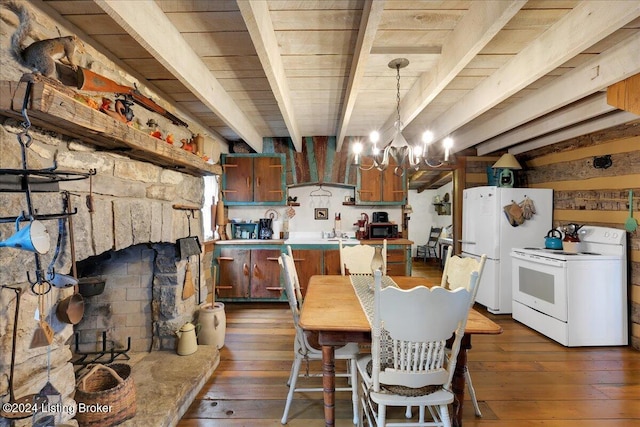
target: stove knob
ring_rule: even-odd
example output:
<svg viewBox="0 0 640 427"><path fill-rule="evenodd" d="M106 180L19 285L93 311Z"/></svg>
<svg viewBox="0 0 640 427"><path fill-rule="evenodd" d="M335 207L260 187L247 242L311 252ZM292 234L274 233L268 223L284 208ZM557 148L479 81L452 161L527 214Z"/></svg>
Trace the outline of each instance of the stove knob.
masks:
<svg viewBox="0 0 640 427"><path fill-rule="evenodd" d="M609 232L605 232L604 235L605 237L609 237Z"/></svg>

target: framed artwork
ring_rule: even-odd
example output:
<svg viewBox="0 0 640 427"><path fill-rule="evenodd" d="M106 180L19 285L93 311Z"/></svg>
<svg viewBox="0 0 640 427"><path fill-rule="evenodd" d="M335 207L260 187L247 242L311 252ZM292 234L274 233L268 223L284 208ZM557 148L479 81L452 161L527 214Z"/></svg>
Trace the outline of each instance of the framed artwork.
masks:
<svg viewBox="0 0 640 427"><path fill-rule="evenodd" d="M317 220L328 220L328 208L315 208L314 211L314 219Z"/></svg>

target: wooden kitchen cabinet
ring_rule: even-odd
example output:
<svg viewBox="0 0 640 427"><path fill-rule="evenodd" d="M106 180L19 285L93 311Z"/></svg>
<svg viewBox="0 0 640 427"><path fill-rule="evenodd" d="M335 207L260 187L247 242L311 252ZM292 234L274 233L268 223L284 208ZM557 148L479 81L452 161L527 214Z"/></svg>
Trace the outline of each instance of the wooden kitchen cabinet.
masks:
<svg viewBox="0 0 640 427"><path fill-rule="evenodd" d="M250 257L250 250L246 249L221 248L216 251L218 256L214 257L218 267L218 279L216 287L217 298L249 298L249 267L251 262Z"/></svg>
<svg viewBox="0 0 640 427"><path fill-rule="evenodd" d="M217 267L218 273L218 280L216 286L217 299L225 301L254 300L281 300L284 295L280 280L280 270L278 261L281 251L279 244L277 247L261 248L253 248L245 246L220 246L215 251L214 263Z"/></svg>
<svg viewBox="0 0 640 427"><path fill-rule="evenodd" d="M341 274L340 265L340 255L338 249L292 249L293 257L300 284L302 295L306 295L306 288L312 275L337 275Z"/></svg>
<svg viewBox="0 0 640 427"><path fill-rule="evenodd" d="M300 285L302 295L305 296L308 283L311 276L323 274L323 250L319 249L292 249L293 257Z"/></svg>
<svg viewBox="0 0 640 427"><path fill-rule="evenodd" d="M401 248L395 249L390 249L388 246L387 251L387 275L392 276L402 276L407 275L407 253L405 249ZM410 269L409 274L410 276Z"/></svg>
<svg viewBox="0 0 640 427"><path fill-rule="evenodd" d="M340 261L340 253L339 249L325 249L324 252L324 262L323 266L325 275L337 275L341 274Z"/></svg>
<svg viewBox="0 0 640 427"><path fill-rule="evenodd" d="M284 154L224 154L222 158L223 169L222 184L222 192L225 205L286 205L286 189L285 158Z"/></svg>
<svg viewBox="0 0 640 427"><path fill-rule="evenodd" d="M280 269L278 259L281 253L280 249L253 249L251 252L251 262L250 295L251 299L279 299L283 293L284 289L280 282Z"/></svg>
<svg viewBox="0 0 640 427"><path fill-rule="evenodd" d="M381 171L372 166L374 161L370 158L364 157L357 175L356 203L364 205L401 205L406 203L406 170L399 175L395 175L395 163L392 159L386 170Z"/></svg>

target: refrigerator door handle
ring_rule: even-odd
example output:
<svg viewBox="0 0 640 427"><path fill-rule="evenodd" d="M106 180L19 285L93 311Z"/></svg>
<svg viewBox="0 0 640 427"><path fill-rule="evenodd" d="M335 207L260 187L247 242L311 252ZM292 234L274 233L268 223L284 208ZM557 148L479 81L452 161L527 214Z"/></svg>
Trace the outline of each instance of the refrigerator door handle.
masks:
<svg viewBox="0 0 640 427"><path fill-rule="evenodd" d="M475 245L477 243L473 241L458 240L459 243L464 244L471 244Z"/></svg>

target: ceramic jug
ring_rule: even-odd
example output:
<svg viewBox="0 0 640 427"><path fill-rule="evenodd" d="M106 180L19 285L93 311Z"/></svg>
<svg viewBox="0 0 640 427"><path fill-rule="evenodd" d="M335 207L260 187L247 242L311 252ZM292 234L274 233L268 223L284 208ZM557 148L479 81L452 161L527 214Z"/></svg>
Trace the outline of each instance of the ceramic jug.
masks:
<svg viewBox="0 0 640 427"><path fill-rule="evenodd" d="M226 318L224 310L224 304L219 302L214 303L206 303L200 306L198 317L198 321L201 326L201 329L198 334L198 343L202 345L214 345L220 350L224 345L226 325Z"/></svg>
<svg viewBox="0 0 640 427"><path fill-rule="evenodd" d="M178 338L177 347L177 354L182 356L191 354L197 351L198 348L196 332L196 326L189 322L186 322L176 333Z"/></svg>

